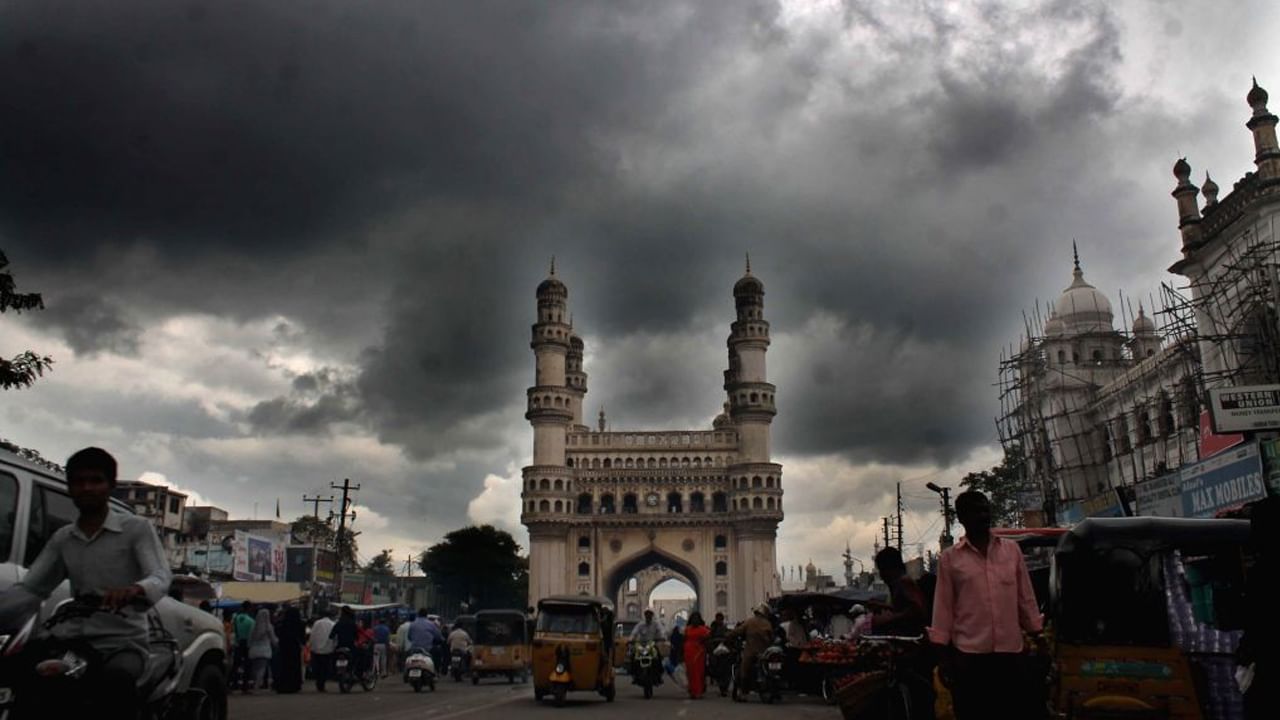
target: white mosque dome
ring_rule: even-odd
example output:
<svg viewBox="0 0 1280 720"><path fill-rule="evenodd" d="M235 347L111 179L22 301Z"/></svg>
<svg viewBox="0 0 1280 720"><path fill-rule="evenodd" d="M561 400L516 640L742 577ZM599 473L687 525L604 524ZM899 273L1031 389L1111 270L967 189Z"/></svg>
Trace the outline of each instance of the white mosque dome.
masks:
<svg viewBox="0 0 1280 720"><path fill-rule="evenodd" d="M1114 316L1111 304L1104 294L1086 281L1077 259L1073 275L1073 282L1062 294L1054 305L1055 311L1067 330L1073 333L1104 331L1109 332L1114 330L1113 322Z"/></svg>
<svg viewBox="0 0 1280 720"><path fill-rule="evenodd" d="M1150 317L1146 315L1144 309L1140 306L1138 316L1134 319L1133 328L1134 335L1152 335L1156 334L1157 330L1155 323Z"/></svg>

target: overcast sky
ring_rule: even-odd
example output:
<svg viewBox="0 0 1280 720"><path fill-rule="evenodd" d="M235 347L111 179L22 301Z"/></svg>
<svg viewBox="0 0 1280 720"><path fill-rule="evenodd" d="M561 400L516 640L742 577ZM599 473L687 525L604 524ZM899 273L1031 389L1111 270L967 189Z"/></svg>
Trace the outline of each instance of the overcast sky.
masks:
<svg viewBox="0 0 1280 720"><path fill-rule="evenodd" d="M1251 77L1280 90L1280 5L1273 2L661 2L39 2L0 3L0 241L22 290L43 292L45 312L0 316L0 355L31 348L55 357L54 371L31 389L0 394L0 435L59 460L84 444L104 445L120 458L124 475L166 481L241 516L302 515L302 498L348 476L357 483L362 555L393 547L401 559L468 521L497 523L527 540L518 523L519 469L530 461L532 433L522 415L534 364L528 344L535 292L553 254L587 352L589 416L603 406L614 429L706 428L720 408L732 295L746 252L767 290L771 379L779 387L774 449L784 468L787 516L780 530L780 560L835 570L847 539L865 561L899 479L907 482L907 542L936 543L938 512L924 482L956 485L963 473L996 462L994 387L1000 346L1017 341L1023 310L1055 297L1070 280L1072 238L1078 240L1087 278L1110 296L1154 294L1179 250L1171 164L1186 154L1200 183L1206 167L1225 190L1253 164L1245 97Z"/></svg>

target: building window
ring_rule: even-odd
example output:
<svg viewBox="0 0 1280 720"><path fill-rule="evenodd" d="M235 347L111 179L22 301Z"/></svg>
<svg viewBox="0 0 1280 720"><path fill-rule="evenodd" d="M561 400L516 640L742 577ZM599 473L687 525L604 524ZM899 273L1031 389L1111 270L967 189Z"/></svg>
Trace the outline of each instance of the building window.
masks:
<svg viewBox="0 0 1280 720"><path fill-rule="evenodd" d="M559 479L554 481L554 489L557 491L561 491L564 489L563 485L563 481Z"/></svg>
<svg viewBox="0 0 1280 720"><path fill-rule="evenodd" d="M667 497L668 513L679 513L683 512L683 503L682 496L677 492L670 492Z"/></svg>
<svg viewBox="0 0 1280 720"><path fill-rule="evenodd" d="M723 513L728 511L727 502L727 496L722 492L717 492L712 494L712 512L719 513Z"/></svg>
<svg viewBox="0 0 1280 720"><path fill-rule="evenodd" d="M590 576L590 567L589 563L585 562L578 563L578 576Z"/></svg>
<svg viewBox="0 0 1280 720"><path fill-rule="evenodd" d="M612 464L611 463L611 459L607 458L605 458L603 462L603 468L606 469L611 469Z"/></svg>
<svg viewBox="0 0 1280 720"><path fill-rule="evenodd" d="M762 478L758 476L754 476L752 479L752 488L760 489L763 485L762 482Z"/></svg>
<svg viewBox="0 0 1280 720"><path fill-rule="evenodd" d="M554 511L557 513L563 513L563 502L557 499L554 503Z"/></svg>
<svg viewBox="0 0 1280 720"><path fill-rule="evenodd" d="M578 496L576 514L592 514L592 496L586 492Z"/></svg>
<svg viewBox="0 0 1280 720"><path fill-rule="evenodd" d="M589 549L591 545L590 536L586 535L581 535L578 539L578 549Z"/></svg>
<svg viewBox="0 0 1280 720"><path fill-rule="evenodd" d="M723 561L717 561L715 565L715 576L727 576L727 562Z"/></svg>
<svg viewBox="0 0 1280 720"><path fill-rule="evenodd" d="M713 545L714 549L725 549L727 546L727 537L724 535L716 535L714 538Z"/></svg>
<svg viewBox="0 0 1280 720"><path fill-rule="evenodd" d="M628 580L628 592L634 593L638 591L638 578L633 577Z"/></svg>
<svg viewBox="0 0 1280 720"><path fill-rule="evenodd" d="M717 608L723 609L727 609L728 596L726 591L720 590L715 595Z"/></svg>
<svg viewBox="0 0 1280 720"><path fill-rule="evenodd" d="M1066 358L1065 351L1061 350L1057 350L1057 360L1059 364L1066 364Z"/></svg>
<svg viewBox="0 0 1280 720"><path fill-rule="evenodd" d="M573 468L574 466L574 459L569 457L566 461L566 467Z"/></svg>
<svg viewBox="0 0 1280 720"><path fill-rule="evenodd" d="M175 514L179 512L179 498L175 497L171 497L169 503L169 512Z"/></svg>
<svg viewBox="0 0 1280 720"><path fill-rule="evenodd" d="M540 502L539 507L540 511L545 512L550 512L551 508L550 501L544 499Z"/></svg>
<svg viewBox="0 0 1280 720"><path fill-rule="evenodd" d="M599 458L593 458L591 461L591 469L600 469L601 463Z"/></svg>
<svg viewBox="0 0 1280 720"><path fill-rule="evenodd" d="M610 494L605 494L601 496L600 505L600 514L614 514L616 511L614 495Z"/></svg>
<svg viewBox="0 0 1280 720"><path fill-rule="evenodd" d="M690 512L701 513L706 511L705 504L705 496L700 492L693 492L690 497Z"/></svg>
<svg viewBox="0 0 1280 720"><path fill-rule="evenodd" d="M636 494L632 493L625 493L623 499L623 506L622 510L623 514L636 514L638 511L638 503Z"/></svg>
<svg viewBox="0 0 1280 720"><path fill-rule="evenodd" d="M763 502L761 497L757 496L753 498L752 505L754 509L763 509Z"/></svg>

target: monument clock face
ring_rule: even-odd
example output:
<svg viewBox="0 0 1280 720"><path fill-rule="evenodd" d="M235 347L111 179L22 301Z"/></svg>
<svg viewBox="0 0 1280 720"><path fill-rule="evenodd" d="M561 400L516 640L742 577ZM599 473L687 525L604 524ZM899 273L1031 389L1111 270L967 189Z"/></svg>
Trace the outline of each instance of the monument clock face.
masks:
<svg viewBox="0 0 1280 720"><path fill-rule="evenodd" d="M650 492L646 497L646 504L651 507L657 507L659 503L660 499L659 495L655 492Z"/></svg>

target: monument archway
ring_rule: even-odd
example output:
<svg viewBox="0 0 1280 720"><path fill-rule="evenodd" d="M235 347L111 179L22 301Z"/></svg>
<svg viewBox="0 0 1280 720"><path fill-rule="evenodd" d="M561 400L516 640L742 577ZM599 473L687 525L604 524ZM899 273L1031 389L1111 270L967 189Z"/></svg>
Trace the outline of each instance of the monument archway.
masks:
<svg viewBox="0 0 1280 720"><path fill-rule="evenodd" d="M619 619L638 619L648 604L651 593L659 585L669 580L678 580L692 588L698 603L703 599L697 570L690 564L655 548L649 548L615 564L604 577L604 596L616 600Z"/></svg>

